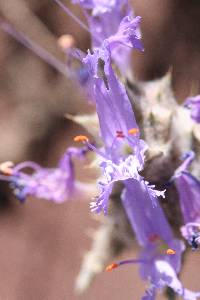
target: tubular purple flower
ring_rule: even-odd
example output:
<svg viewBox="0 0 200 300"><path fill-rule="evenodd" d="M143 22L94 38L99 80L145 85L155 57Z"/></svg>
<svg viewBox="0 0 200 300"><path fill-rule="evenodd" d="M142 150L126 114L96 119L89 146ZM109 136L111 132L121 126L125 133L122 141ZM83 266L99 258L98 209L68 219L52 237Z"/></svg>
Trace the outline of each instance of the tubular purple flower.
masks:
<svg viewBox="0 0 200 300"><path fill-rule="evenodd" d="M199 197L200 189L200 182L192 175L188 172L183 171L175 180L175 184L179 194L180 203L183 216L185 224L186 223L191 222L200 221L200 201Z"/></svg>
<svg viewBox="0 0 200 300"><path fill-rule="evenodd" d="M139 154L139 148L141 147L139 139L139 131L132 108L124 87L119 81L113 71L111 64L111 54L108 41L105 41L102 48L95 49L93 55L89 52L85 59L83 60L87 67L89 72L93 78L93 92L96 103L97 114L98 114L102 138L107 152L115 162L121 152L126 140L131 148ZM136 134L131 136L129 134L129 130L134 127L138 130ZM124 136L129 137L128 139L117 138L117 132L122 132Z"/></svg>
<svg viewBox="0 0 200 300"><path fill-rule="evenodd" d="M185 248L182 242L174 238L170 227L162 209L159 204L156 196L149 193L146 185L142 182L133 179L125 180L125 189L122 196L122 202L132 227L135 232L137 240L143 248L139 261L140 265L140 271L141 277L145 280L150 280L150 287L146 292L145 296L141 299L155 299L155 293L156 289L161 289L167 286L172 288L177 294L183 297L183 299L195 299L200 296L200 293L194 293L184 288L179 280L178 281L177 275L180 270L181 260L181 254ZM154 207L153 207L149 198L154 197L154 201L158 204ZM166 251L173 248L172 252Z"/></svg>
<svg viewBox="0 0 200 300"><path fill-rule="evenodd" d="M151 245L151 238L155 236L164 241L164 243L168 245L168 248L174 248L173 234L162 209L159 204L156 192L153 194L149 191L148 187L144 181L140 181L132 179L125 180L125 188L124 192L122 196L122 202L130 222L136 234L137 239L140 245L144 247ZM153 208L152 201L156 204Z"/></svg>
<svg viewBox="0 0 200 300"><path fill-rule="evenodd" d="M200 292L194 292L184 288L182 284L178 278L176 273L173 267L164 259L162 260L156 260L153 267L153 277L152 275L153 280L152 285L155 285L155 288L160 289L161 289L167 286L174 290L175 293L180 296L185 300L195 300L200 297Z"/></svg>
<svg viewBox="0 0 200 300"><path fill-rule="evenodd" d="M175 182L176 187L178 191L180 204L181 209L185 225L181 229L182 234L185 239L189 242L193 249L196 249L200 243L200 227L198 223L200 222L200 197L199 199L200 191L200 181L191 174L189 173L188 169L192 162L194 158L194 154L191 150L185 157L185 160L179 168L177 169L173 178Z"/></svg>
<svg viewBox="0 0 200 300"><path fill-rule="evenodd" d="M51 200L57 203L61 203L68 199L76 190L76 186L79 184L75 181L74 174L74 169L72 161L72 158L75 157L83 158L87 150L86 148L79 149L73 148L69 148L64 154L58 164L57 168L43 168L37 164L32 162L24 162L17 165L11 170L11 174L7 176L0 175L0 179L9 181L10 182L16 196L23 203L27 197L31 195L40 198ZM28 174L23 171L24 168L29 168L33 170L33 174Z"/></svg>
<svg viewBox="0 0 200 300"><path fill-rule="evenodd" d="M195 300L200 297L200 292L194 292L184 288L182 284L178 278L176 273L174 269L169 262L166 261L164 255L159 259L152 260L144 259L135 259L123 261L117 262L119 263L114 263L107 267L108 272L109 271L118 267L122 265L129 264L140 264L141 269L145 269L146 273L145 279L150 281L149 286L146 290L144 295L140 300L155 300L157 291L166 287L170 287L174 292L180 296L185 300Z"/></svg>
<svg viewBox="0 0 200 300"><path fill-rule="evenodd" d="M200 95L198 95L194 97L190 97L185 100L184 106L190 108L191 110L191 117L195 122L200 123Z"/></svg>
<svg viewBox="0 0 200 300"><path fill-rule="evenodd" d="M139 138L139 131L132 108L124 87L119 81L114 73L111 64L111 54L109 41L104 41L103 45L100 49L95 49L93 55L89 52L86 58L83 60L87 67L90 74L93 79L93 89L96 102L96 107L100 125L101 136L105 146L105 154L108 158L106 162L103 156L104 161L101 165L105 179L105 181L99 183L100 195L97 199L97 201L91 203L91 210L98 213L103 209L105 214L107 211L109 196L112 190L113 183L120 180L124 181L130 178L133 178L144 183L143 184L151 197L149 197L151 206L156 194L152 186L141 177L138 172L143 169L144 161L144 154L147 148L146 144L141 140ZM125 150L127 145L134 155L127 156ZM131 137L130 132L136 132ZM159 192L163 197L164 193Z"/></svg>

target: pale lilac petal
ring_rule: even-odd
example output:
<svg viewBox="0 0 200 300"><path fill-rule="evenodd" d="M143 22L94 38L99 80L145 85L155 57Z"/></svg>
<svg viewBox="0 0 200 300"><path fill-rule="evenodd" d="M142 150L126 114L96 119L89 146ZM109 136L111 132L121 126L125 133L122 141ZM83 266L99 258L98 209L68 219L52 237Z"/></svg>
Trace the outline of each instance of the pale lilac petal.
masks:
<svg viewBox="0 0 200 300"><path fill-rule="evenodd" d="M122 196L122 202L132 227L135 232L137 239L141 246L145 246L149 244L149 238L152 234L156 234L168 243L173 239L173 235L170 227L161 208L155 195L152 195L151 191L149 191L147 186L144 181L140 181L131 179L125 181L125 185L126 187ZM153 207L152 203L156 204Z"/></svg>
<svg viewBox="0 0 200 300"><path fill-rule="evenodd" d="M181 209L185 223L194 222L200 220L200 182L193 176L190 173L186 172L182 172L182 174L175 179L175 184L179 194L179 198Z"/></svg>
<svg viewBox="0 0 200 300"><path fill-rule="evenodd" d="M120 44L125 46L128 47L137 49L142 51L145 49L144 48L141 42L141 35L139 30L139 26L141 21L141 17L139 16L138 16L134 18L130 15L125 17L124 17L119 25L118 31L113 35L108 38L108 40L110 47L111 51Z"/></svg>
<svg viewBox="0 0 200 300"><path fill-rule="evenodd" d="M90 207L91 211L98 214L99 213L102 211L103 211L105 215L107 214L108 210L108 206L109 198L113 188L113 184L112 183L105 185L101 183L99 183L100 194L97 198L96 201L92 201L90 204Z"/></svg>
<svg viewBox="0 0 200 300"><path fill-rule="evenodd" d="M160 281L161 285L166 286L167 286L173 289L175 293L176 293L180 296L183 297L184 300L195 300L200 297L200 292L193 292L189 290L184 288L178 278L175 271L174 270L170 265L170 264L165 261L159 260L158 259L155 263L155 266L156 270L160 276Z"/></svg>

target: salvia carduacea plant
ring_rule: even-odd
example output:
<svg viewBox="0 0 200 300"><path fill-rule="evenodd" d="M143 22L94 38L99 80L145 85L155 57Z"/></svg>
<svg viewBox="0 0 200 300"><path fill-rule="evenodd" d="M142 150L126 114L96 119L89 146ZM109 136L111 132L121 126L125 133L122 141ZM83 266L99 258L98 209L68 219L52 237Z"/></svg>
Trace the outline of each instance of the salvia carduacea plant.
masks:
<svg viewBox="0 0 200 300"><path fill-rule="evenodd" d="M93 238L91 249L85 256L76 283L76 288L80 293L87 288L95 275L105 269L109 271L126 264L139 264L141 279L146 281L148 286L144 293L143 300L155 299L158 292L165 290L171 291L174 300L177 295L186 300L200 299L200 292L191 291L184 287L179 278L184 252L198 250L200 242L200 126L200 95L189 97L181 106L176 102L171 87L170 72L160 79L148 82L140 82L136 80L130 67L132 49L144 51L140 29L141 17L134 15L127 0L72 0L72 3L80 5L87 20L87 26L81 21L59 0L54 0L66 13L77 21L91 36L91 49L86 53L74 47L74 41L71 35L60 36L58 43L66 55L66 64L60 62L38 45L6 23L2 23L2 28L64 74L71 77L87 96L90 103L96 110L95 114L69 116L71 120L78 123L85 128L93 139L81 134L74 137L74 141L79 143L79 148L71 147L66 150L55 168L49 169L30 161L15 165L11 162L5 162L0 165L1 174L0 179L8 181L19 201L24 202L29 195L60 203L87 189L89 185L79 182L76 178L73 163L73 158L84 159L91 150L95 158L93 164L102 171L97 183L99 193L90 203L91 213L105 215ZM139 256L128 260L112 263L113 259L125 249L134 246L135 239L141 248ZM31 169L32 173L25 172L27 168Z"/></svg>

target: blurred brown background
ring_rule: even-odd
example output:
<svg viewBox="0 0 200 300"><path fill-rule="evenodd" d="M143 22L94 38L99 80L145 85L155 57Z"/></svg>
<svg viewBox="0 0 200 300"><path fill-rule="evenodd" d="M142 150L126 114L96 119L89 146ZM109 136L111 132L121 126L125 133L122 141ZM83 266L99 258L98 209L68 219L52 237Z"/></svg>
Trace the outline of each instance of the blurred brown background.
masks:
<svg viewBox="0 0 200 300"><path fill-rule="evenodd" d="M93 300L108 299L112 300L131 299L138 300L143 293L144 287L139 278L136 267L129 266L111 273L103 273L97 277L91 289L84 295L79 297L74 294L73 289L74 281L78 272L83 254L89 248L90 240L87 234L87 229L98 225L91 219L87 198L83 201L73 201L58 205L49 202L36 199L29 199L25 205L20 205L10 194L6 184L1 184L0 193L0 300ZM70 80L59 74L35 55L0 30L0 137L1 141L0 154L0 162L11 160L16 163L28 159L35 160L45 166L54 166L67 146L71 144L73 136L80 133L82 129L68 121L64 118L63 113L84 113L92 110L86 102L83 96ZM199 73L200 67L200 0L133 0L135 12L143 17L142 26L143 39L145 46L145 53L134 53L133 65L137 78L141 80L149 80L163 75L170 67L172 71L173 87L178 100L182 101L189 93L198 93L200 81ZM35 41L47 49L59 59L64 61L64 57L57 45L56 40L61 34L70 33L75 37L77 47L86 50L89 46L90 40L88 35L57 6L50 0L0 0L0 14L1 18L8 21ZM189 255L182 276L188 288L200 290L200 277L198 273L200 262L199 252ZM83 19L81 12L77 6L70 6L69 1L65 1L77 15ZM132 257L137 255L137 249L126 254L122 257Z"/></svg>

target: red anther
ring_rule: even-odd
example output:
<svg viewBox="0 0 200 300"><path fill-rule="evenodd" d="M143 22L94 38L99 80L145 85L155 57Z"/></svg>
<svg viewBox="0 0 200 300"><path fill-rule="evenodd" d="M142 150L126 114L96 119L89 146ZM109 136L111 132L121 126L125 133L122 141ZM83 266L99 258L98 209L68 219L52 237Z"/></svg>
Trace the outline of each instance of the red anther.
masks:
<svg viewBox="0 0 200 300"><path fill-rule="evenodd" d="M134 135L138 133L139 133L139 129L137 128L132 128L128 130L128 132L130 135Z"/></svg>
<svg viewBox="0 0 200 300"><path fill-rule="evenodd" d="M123 131L121 131L117 130L116 133L117 134L123 135Z"/></svg>
<svg viewBox="0 0 200 300"><path fill-rule="evenodd" d="M113 263L111 264L106 267L106 271L110 272L111 271L119 266L117 263Z"/></svg>
<svg viewBox="0 0 200 300"><path fill-rule="evenodd" d="M148 238L150 242L154 242L159 239L159 236L156 234L151 234Z"/></svg>
<svg viewBox="0 0 200 300"><path fill-rule="evenodd" d="M122 138L126 137L122 134L117 134L116 138L117 137L118 138Z"/></svg>
<svg viewBox="0 0 200 300"><path fill-rule="evenodd" d="M177 252L174 250L169 248L168 250L167 248L166 254L171 255L173 255Z"/></svg>
<svg viewBox="0 0 200 300"><path fill-rule="evenodd" d="M8 161L6 162L5 162L1 164L0 165L0 171L5 175L12 175L12 167L14 166L13 162L9 161Z"/></svg>
<svg viewBox="0 0 200 300"><path fill-rule="evenodd" d="M119 138L124 138L125 136L123 132L124 131L116 131L116 137Z"/></svg>
<svg viewBox="0 0 200 300"><path fill-rule="evenodd" d="M88 140L87 136L81 135L77 135L79 136L75 136L74 139L75 142L89 142L89 138Z"/></svg>

